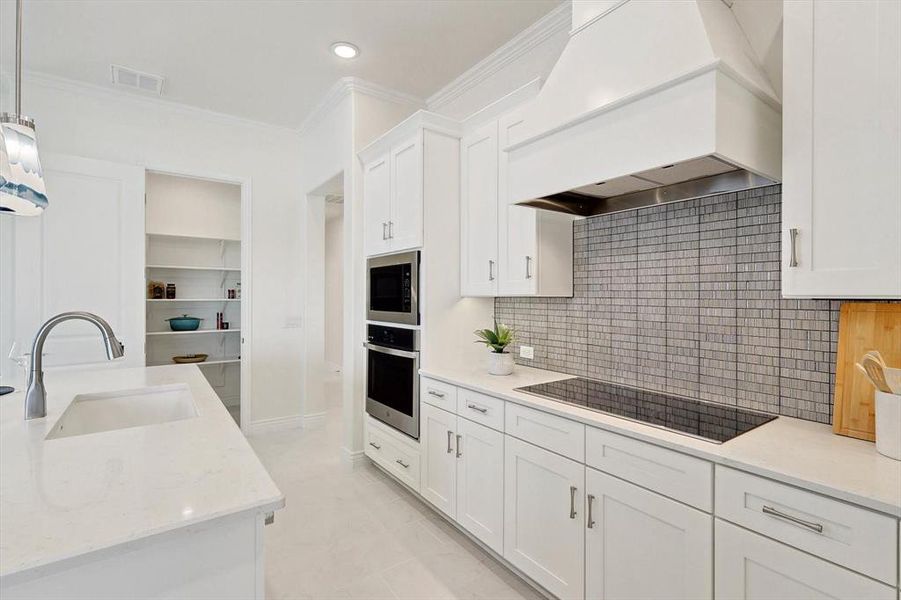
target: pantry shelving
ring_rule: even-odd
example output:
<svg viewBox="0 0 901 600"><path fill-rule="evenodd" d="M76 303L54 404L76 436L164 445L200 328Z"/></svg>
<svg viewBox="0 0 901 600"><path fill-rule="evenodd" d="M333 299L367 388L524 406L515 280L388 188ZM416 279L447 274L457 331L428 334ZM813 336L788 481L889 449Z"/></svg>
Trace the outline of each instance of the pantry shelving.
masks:
<svg viewBox="0 0 901 600"><path fill-rule="evenodd" d="M240 186L149 172L147 178L145 275L147 284L145 353L147 366L171 365L175 356L207 354L208 360L194 365L199 367L236 421L240 424L241 384L241 352L244 334L241 330L241 232ZM201 319L203 328L191 331L171 331L168 318L188 316ZM175 286L175 298L152 297L151 284L162 287ZM215 328L220 314L228 328Z"/></svg>

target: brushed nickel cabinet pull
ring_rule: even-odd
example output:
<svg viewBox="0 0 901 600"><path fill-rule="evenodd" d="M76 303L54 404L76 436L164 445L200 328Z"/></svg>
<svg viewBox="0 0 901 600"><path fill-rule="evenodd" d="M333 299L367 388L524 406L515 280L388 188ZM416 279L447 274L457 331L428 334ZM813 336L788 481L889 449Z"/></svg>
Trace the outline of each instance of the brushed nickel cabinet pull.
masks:
<svg viewBox="0 0 901 600"><path fill-rule="evenodd" d="M369 444L369 445L377 450L381 450L381 446L376 444L376 443L370 441Z"/></svg>
<svg viewBox="0 0 901 600"><path fill-rule="evenodd" d="M799 233L799 228L789 228L790 238L790 254L789 267L798 267L797 248L797 240Z"/></svg>
<svg viewBox="0 0 901 600"><path fill-rule="evenodd" d="M447 453L449 454L453 452L453 446L452 448L453 439L453 435L454 435L452 431L448 430L447 433Z"/></svg>
<svg viewBox="0 0 901 600"><path fill-rule="evenodd" d="M404 463L401 459L397 459L395 462L401 466L406 469L411 465Z"/></svg>
<svg viewBox="0 0 901 600"><path fill-rule="evenodd" d="M384 223L383 221L383 241L388 239L387 234L387 223Z"/></svg>
<svg viewBox="0 0 901 600"><path fill-rule="evenodd" d="M575 486L570 486L570 516L569 514L570 519L576 519L575 501L575 497L577 489Z"/></svg>
<svg viewBox="0 0 901 600"><path fill-rule="evenodd" d="M462 435L457 434L459 435L456 435L456 457L458 458L462 457L462 453L461 446Z"/></svg>
<svg viewBox="0 0 901 600"><path fill-rule="evenodd" d="M477 406L473 404L469 404L466 406L470 409L474 410L483 414L487 414L488 410L487 408Z"/></svg>
<svg viewBox="0 0 901 600"><path fill-rule="evenodd" d="M824 528L822 524L804 520L780 511L770 506L765 505L761 508L763 513L769 515L789 521L809 529L818 533L822 533Z"/></svg>
<svg viewBox="0 0 901 600"><path fill-rule="evenodd" d="M489 281L493 281L495 279L494 272L494 266L495 262L493 260L489 260Z"/></svg>
<svg viewBox="0 0 901 600"><path fill-rule="evenodd" d="M389 220L387 226L388 224L388 239L393 239L393 221Z"/></svg>
<svg viewBox="0 0 901 600"><path fill-rule="evenodd" d="M526 268L525 275L526 279L530 279L532 278L531 269L531 264L532 258L531 256L527 256L525 257L526 263Z"/></svg>
<svg viewBox="0 0 901 600"><path fill-rule="evenodd" d="M444 398L445 394L441 392L438 392L434 390L428 390L428 394L435 397L440 398Z"/></svg>
<svg viewBox="0 0 901 600"><path fill-rule="evenodd" d="M587 494L587 501L588 504L587 509L587 526L590 530L594 528L595 522L593 519L593 502L595 499L595 495Z"/></svg>

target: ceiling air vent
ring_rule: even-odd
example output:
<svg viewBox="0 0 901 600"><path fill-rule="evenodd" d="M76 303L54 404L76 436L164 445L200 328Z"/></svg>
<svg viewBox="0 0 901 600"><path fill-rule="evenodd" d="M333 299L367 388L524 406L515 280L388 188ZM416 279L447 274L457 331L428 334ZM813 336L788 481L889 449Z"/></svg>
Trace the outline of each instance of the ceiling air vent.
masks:
<svg viewBox="0 0 901 600"><path fill-rule="evenodd" d="M112 84L122 87L143 92L161 95L163 86L164 78L161 76L142 72L118 65L113 64L111 67Z"/></svg>

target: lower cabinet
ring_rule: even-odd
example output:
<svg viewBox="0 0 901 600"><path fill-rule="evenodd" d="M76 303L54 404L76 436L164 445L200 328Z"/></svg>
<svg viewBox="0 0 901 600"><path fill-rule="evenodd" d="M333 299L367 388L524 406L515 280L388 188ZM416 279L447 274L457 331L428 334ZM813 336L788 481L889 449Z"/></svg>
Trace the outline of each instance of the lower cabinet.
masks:
<svg viewBox="0 0 901 600"><path fill-rule="evenodd" d="M701 600L713 598L713 567L712 562L713 516L593 469L586 467L586 597L592 600L637 599L686 599Z"/></svg>
<svg viewBox="0 0 901 600"><path fill-rule="evenodd" d="M722 521L716 520L715 595L718 600L817 600L821 599L894 600L898 592L893 588L775 541Z"/></svg>
<svg viewBox="0 0 901 600"><path fill-rule="evenodd" d="M428 404L422 403L421 408L422 477L420 492L423 497L458 523L487 546L499 554L503 554L504 434Z"/></svg>
<svg viewBox="0 0 901 600"><path fill-rule="evenodd" d="M503 554L504 532L504 434L461 417L457 417L458 429L457 453L458 457L456 519L458 523L498 554Z"/></svg>
<svg viewBox="0 0 901 600"><path fill-rule="evenodd" d="M585 471L584 465L506 435L505 441L504 558L560 599L582 598L584 590L584 527L583 502Z"/></svg>

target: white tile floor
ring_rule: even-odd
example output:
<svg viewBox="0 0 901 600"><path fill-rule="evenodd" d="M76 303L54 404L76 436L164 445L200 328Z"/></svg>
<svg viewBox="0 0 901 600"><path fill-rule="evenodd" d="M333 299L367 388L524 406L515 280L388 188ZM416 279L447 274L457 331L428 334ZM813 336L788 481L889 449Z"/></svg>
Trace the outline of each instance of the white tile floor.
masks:
<svg viewBox="0 0 901 600"><path fill-rule="evenodd" d="M476 599L538 599L543 598L393 480L368 463L352 470L342 462L340 449L341 417L337 401L320 429L281 432L250 437L252 445L286 497L287 507L276 514L275 524L265 528L266 594L269 599L410 599L424 600L457 598ZM336 383L327 386L331 397L339 397Z"/></svg>

